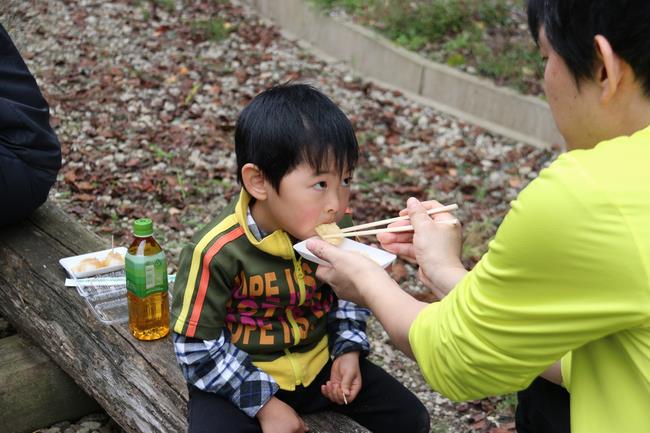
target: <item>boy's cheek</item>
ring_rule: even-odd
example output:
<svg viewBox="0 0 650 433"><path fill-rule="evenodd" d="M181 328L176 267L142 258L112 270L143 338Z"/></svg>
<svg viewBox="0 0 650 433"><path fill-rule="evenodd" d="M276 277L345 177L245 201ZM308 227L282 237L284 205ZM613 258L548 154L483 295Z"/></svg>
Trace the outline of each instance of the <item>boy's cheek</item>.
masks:
<svg viewBox="0 0 650 433"><path fill-rule="evenodd" d="M294 221L300 232L301 238L305 239L311 237L316 236L314 228L318 225L322 223L320 216L321 216L320 211L309 211L301 213L296 212Z"/></svg>

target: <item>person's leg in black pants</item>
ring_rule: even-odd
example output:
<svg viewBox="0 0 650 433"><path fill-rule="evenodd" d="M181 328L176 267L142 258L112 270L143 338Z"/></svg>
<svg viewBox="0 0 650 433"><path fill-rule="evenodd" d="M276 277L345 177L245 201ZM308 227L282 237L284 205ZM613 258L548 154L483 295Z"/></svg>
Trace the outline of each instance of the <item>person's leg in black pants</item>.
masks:
<svg viewBox="0 0 650 433"><path fill-rule="evenodd" d="M360 359L360 368L362 376L362 388L355 400L346 405L339 405L332 402L322 395L320 388L330 377L332 363L329 361L312 383L306 387L298 386L295 391L280 390L274 395L292 407L301 415L329 410L344 414L375 433L429 433L429 416L425 407L415 396L393 377L377 366L364 359ZM249 417L229 401L215 394L202 391L190 385L188 408L189 433L261 433L261 428L257 419Z"/></svg>
<svg viewBox="0 0 650 433"><path fill-rule="evenodd" d="M213 393L203 391L193 386L189 386L188 417L188 433L262 433L260 425L256 418L251 418L228 400Z"/></svg>
<svg viewBox="0 0 650 433"><path fill-rule="evenodd" d="M300 414L314 413L326 410L334 411L348 416L363 426L375 433L428 433L430 420L426 409L419 399L394 378L379 367L364 359L360 359L360 367L362 378L362 388L355 400L346 405L339 405L332 402L322 395L320 388L330 378L331 362L326 365L316 378L313 383L297 392L279 391L276 396L294 408Z"/></svg>
<svg viewBox="0 0 650 433"><path fill-rule="evenodd" d="M518 405L516 411L516 425L517 433L570 433L570 396L566 389L538 376L528 388L518 393Z"/></svg>

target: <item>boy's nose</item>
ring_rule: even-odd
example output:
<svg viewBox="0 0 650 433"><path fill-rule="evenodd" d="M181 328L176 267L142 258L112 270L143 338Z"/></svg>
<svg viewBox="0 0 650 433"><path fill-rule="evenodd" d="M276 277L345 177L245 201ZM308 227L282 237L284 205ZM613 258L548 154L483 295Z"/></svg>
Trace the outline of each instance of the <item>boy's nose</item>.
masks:
<svg viewBox="0 0 650 433"><path fill-rule="evenodd" d="M331 194L327 203L326 211L329 213L337 213L339 210L341 201L340 200L338 196L338 194Z"/></svg>

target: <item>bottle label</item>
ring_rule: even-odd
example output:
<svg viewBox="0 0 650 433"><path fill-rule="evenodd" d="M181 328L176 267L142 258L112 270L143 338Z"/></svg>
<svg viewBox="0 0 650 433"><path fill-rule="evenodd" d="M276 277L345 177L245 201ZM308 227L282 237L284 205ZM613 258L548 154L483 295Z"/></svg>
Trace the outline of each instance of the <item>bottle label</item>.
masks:
<svg viewBox="0 0 650 433"><path fill-rule="evenodd" d="M136 296L143 298L155 293L168 291L167 266L164 251L151 256L135 256L127 253L125 257L125 268L127 289Z"/></svg>

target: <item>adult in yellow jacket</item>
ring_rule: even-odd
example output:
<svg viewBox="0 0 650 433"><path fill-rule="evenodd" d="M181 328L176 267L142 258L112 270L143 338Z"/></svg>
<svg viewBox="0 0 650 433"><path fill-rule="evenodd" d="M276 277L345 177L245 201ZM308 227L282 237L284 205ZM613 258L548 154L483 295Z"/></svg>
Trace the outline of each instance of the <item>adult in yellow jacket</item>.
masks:
<svg viewBox="0 0 650 433"><path fill-rule="evenodd" d="M421 278L442 300L429 306L410 297L384 272L367 260L357 258L317 240L308 246L332 265L320 268L316 276L330 283L341 297L371 308L396 344L417 361L426 380L435 389L452 398L462 400L507 393L526 388L540 373L569 390L572 433L650 432L650 282L650 25L650 3L646 0L528 0L530 28L545 60L545 91L556 123L569 149L520 193L480 262L468 273L460 262L461 229L435 221L452 217L448 213L429 218L424 209L439 204L408 199L407 208L415 233L386 235L379 239L385 248L417 261Z"/></svg>

